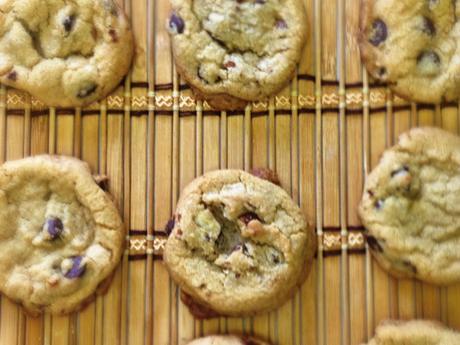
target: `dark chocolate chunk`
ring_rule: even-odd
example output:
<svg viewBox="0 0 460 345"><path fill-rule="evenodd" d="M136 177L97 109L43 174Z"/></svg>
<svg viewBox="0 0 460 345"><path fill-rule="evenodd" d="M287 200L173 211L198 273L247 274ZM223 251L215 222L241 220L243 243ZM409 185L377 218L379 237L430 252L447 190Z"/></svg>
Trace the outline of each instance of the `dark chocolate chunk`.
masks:
<svg viewBox="0 0 460 345"><path fill-rule="evenodd" d="M62 221L58 218L48 218L46 221L45 225L45 229L51 238L52 239L54 239L58 237L62 232L64 227Z"/></svg>
<svg viewBox="0 0 460 345"><path fill-rule="evenodd" d="M63 22L63 25L66 32L70 32L73 28L75 23L75 19L76 19L75 15L68 15L70 16L66 16Z"/></svg>
<svg viewBox="0 0 460 345"><path fill-rule="evenodd" d="M383 207L384 203L384 201L380 199L378 200L374 203L375 208L377 209L381 209Z"/></svg>
<svg viewBox="0 0 460 345"><path fill-rule="evenodd" d="M173 230L175 225L175 221L174 217L173 217L169 219L165 227L165 230L164 231L169 235L172 231Z"/></svg>
<svg viewBox="0 0 460 345"><path fill-rule="evenodd" d="M66 278L71 279L80 277L84 273L86 268L86 264L82 262L83 257L81 256L75 256L71 258L72 262L72 266L71 268L65 275Z"/></svg>
<svg viewBox="0 0 460 345"><path fill-rule="evenodd" d="M80 98L85 98L93 94L96 90L98 86L94 83L91 83L79 90L78 94L77 92L77 97Z"/></svg>
<svg viewBox="0 0 460 345"><path fill-rule="evenodd" d="M169 23L169 28L175 33L181 34L183 33L185 28L185 24L183 20L180 16L175 13L173 13L170 18Z"/></svg>
<svg viewBox="0 0 460 345"><path fill-rule="evenodd" d="M275 24L276 28L281 29L287 29L288 27L287 23L282 19L278 19Z"/></svg>
<svg viewBox="0 0 460 345"><path fill-rule="evenodd" d="M409 168L408 166L404 166L399 169L395 170L391 172L391 177L393 177L397 175L402 172L409 172Z"/></svg>
<svg viewBox="0 0 460 345"><path fill-rule="evenodd" d="M118 37L117 33L115 29L109 29L109 34L112 40L112 42L118 42Z"/></svg>
<svg viewBox="0 0 460 345"><path fill-rule="evenodd" d="M250 221L255 220L259 220L258 215L252 212L247 212L239 217L239 218L243 223L247 225Z"/></svg>
<svg viewBox="0 0 460 345"><path fill-rule="evenodd" d="M369 37L369 41L372 45L377 46L379 45L387 39L388 33L387 27L384 21L380 19L377 19L373 22L371 31Z"/></svg>
<svg viewBox="0 0 460 345"><path fill-rule="evenodd" d="M370 248L375 251L382 253L383 251L383 249L379 242L375 237L368 235L367 237L366 235L366 240Z"/></svg>
<svg viewBox="0 0 460 345"><path fill-rule="evenodd" d="M377 72L378 73L378 77L381 78L385 78L387 73L387 69L384 67L380 67Z"/></svg>
<svg viewBox="0 0 460 345"><path fill-rule="evenodd" d="M16 81L17 79L17 72L13 70L14 71L9 72L7 76L8 79L12 81Z"/></svg>
<svg viewBox="0 0 460 345"><path fill-rule="evenodd" d="M421 27L422 32L426 33L427 35L431 36L435 35L436 31L434 24L431 19L427 18L428 17L423 17L422 28Z"/></svg>

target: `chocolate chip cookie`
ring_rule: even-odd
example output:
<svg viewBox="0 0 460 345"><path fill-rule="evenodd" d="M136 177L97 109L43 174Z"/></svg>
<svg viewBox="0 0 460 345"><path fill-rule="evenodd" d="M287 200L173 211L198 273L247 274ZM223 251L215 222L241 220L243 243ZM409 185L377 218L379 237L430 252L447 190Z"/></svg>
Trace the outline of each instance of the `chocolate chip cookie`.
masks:
<svg viewBox="0 0 460 345"><path fill-rule="evenodd" d="M370 74L378 80L388 83L397 94L414 101L428 103L438 103L444 100L450 101L459 99L460 93L460 37L458 33L460 9L459 1L444 0L362 0L360 45L362 58Z"/></svg>
<svg viewBox="0 0 460 345"><path fill-rule="evenodd" d="M460 334L449 329L437 322L420 320L414 320L405 322L401 321L384 321L376 330L376 336L366 345L449 345L455 345L460 344Z"/></svg>
<svg viewBox="0 0 460 345"><path fill-rule="evenodd" d="M28 92L50 106L70 107L86 105L104 97L117 86L128 71L133 53L133 43L132 34L124 14L112 0L76 0L72 1L56 0L5 0L0 3L0 82Z"/></svg>
<svg viewBox="0 0 460 345"><path fill-rule="evenodd" d="M193 340L192 342L188 343L188 345L269 345L269 344L257 339L250 337L241 337L229 335L224 336L214 335L213 336L209 336Z"/></svg>
<svg viewBox="0 0 460 345"><path fill-rule="evenodd" d="M443 130L434 128L416 128L400 136L399 143L385 152L378 165L367 178L359 210L362 221L367 230L367 241L375 257L386 269L398 276L415 277L431 283L443 285L460 281L460 138Z"/></svg>
<svg viewBox="0 0 460 345"><path fill-rule="evenodd" d="M86 163L73 158L56 156L38 156L9 162L0 167L0 291L13 300L23 305L28 312L35 315L44 311L59 314L68 313L80 308L89 301L98 287L110 276L121 256L123 239L123 224L116 208L110 198L95 182Z"/></svg>
<svg viewBox="0 0 460 345"><path fill-rule="evenodd" d="M195 91L198 97L204 98L216 109L234 109L244 107L248 101L262 100L282 89L293 76L305 41L307 22L302 0L243 0L239 1L229 0L171 0L173 11L168 22L168 27L171 34L175 63L179 72Z"/></svg>
<svg viewBox="0 0 460 345"><path fill-rule="evenodd" d="M315 250L315 237L313 229L309 227L299 208L281 187L240 170L221 170L208 173L196 179L184 189L177 206L172 230L165 247L164 260L173 278L181 288L186 298L185 303L189 306L196 317L210 317L220 315L238 316L249 315L276 308L282 304L294 293L295 289L305 278L310 267Z"/></svg>

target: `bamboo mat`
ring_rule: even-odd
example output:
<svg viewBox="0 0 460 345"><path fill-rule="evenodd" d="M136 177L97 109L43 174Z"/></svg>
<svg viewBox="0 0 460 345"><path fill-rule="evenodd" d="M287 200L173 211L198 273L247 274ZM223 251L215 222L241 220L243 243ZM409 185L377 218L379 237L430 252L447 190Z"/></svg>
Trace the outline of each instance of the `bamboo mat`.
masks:
<svg viewBox="0 0 460 345"><path fill-rule="evenodd" d="M257 102L239 112L216 112L200 102L195 102L189 89L175 74L165 22L170 10L167 0L125 0L122 5L131 18L137 42L137 56L131 73L122 86L104 101L84 109L60 109L48 108L25 94L12 89L0 88L0 161L46 152L73 155L88 161L95 172L107 174L110 178L110 187L126 223L128 246L109 291L81 312L72 316L31 318L23 315L18 307L2 296L0 303L0 344L5 345L25 344L118 345L183 344L188 340L201 334L234 332L260 335L278 345L297 344L342 345L357 344L371 337L375 326L381 319L423 317L441 320L452 327L460 328L460 286L437 288L410 280L397 280L384 273L372 259L364 243L356 208L361 195L364 177L377 162L382 151L394 143L399 133L413 126L434 125L459 133L460 119L459 105L429 106L407 103L394 96L384 87L370 84L360 62L356 35L358 24L359 0L304 0L311 28L307 45L296 77L283 92L266 102ZM178 298L178 289L169 278L161 260L161 252L165 237L163 228L171 214L181 189L196 176L217 168L249 168L262 166L276 169L283 184L316 227L318 238L318 252L313 271L296 296L277 311L252 318L223 318L206 321L194 320Z"/></svg>

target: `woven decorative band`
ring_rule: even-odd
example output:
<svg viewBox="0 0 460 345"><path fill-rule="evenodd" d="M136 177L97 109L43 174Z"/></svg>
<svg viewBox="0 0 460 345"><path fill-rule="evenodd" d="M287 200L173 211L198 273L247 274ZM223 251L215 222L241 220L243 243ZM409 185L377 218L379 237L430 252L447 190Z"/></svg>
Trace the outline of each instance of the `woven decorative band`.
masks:
<svg viewBox="0 0 460 345"><path fill-rule="evenodd" d="M351 251L363 251L365 246L364 236L362 231L357 230L347 231L346 237L344 236L338 231L325 231L322 236L322 247L324 252L336 252L344 248ZM129 255L138 258L146 258L147 254L152 255L156 258L161 258L167 238L166 234L159 232L155 236L147 235L130 235L128 241ZM137 234L140 231L136 231Z"/></svg>

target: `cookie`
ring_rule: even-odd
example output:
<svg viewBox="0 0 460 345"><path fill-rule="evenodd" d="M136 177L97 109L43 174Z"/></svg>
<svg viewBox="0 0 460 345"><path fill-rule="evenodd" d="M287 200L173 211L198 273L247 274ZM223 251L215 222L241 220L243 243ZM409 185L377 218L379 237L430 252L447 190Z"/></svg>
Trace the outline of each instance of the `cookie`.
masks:
<svg viewBox="0 0 460 345"><path fill-rule="evenodd" d="M371 75L377 80L388 83L391 88L399 95L410 100L426 103L439 103L444 100L451 101L459 99L460 93L460 47L459 24L456 17L460 14L460 2L449 0L362 0L360 26L360 44L362 59Z"/></svg>
<svg viewBox="0 0 460 345"><path fill-rule="evenodd" d="M0 291L11 299L23 305L32 316L44 311L54 314L65 314L76 310L88 303L96 291L113 272L121 256L124 235L122 221L115 206L110 198L94 181L87 164L74 158L58 156L38 156L5 163L0 168Z"/></svg>
<svg viewBox="0 0 460 345"><path fill-rule="evenodd" d="M362 221L367 230L367 241L372 252L381 265L397 276L414 277L434 284L443 285L460 281L460 138L443 130L434 128L416 128L400 136L398 144L385 152L378 165L367 178L359 210Z"/></svg>
<svg viewBox="0 0 460 345"><path fill-rule="evenodd" d="M164 250L164 260L172 277L182 289L184 301L195 316L201 318L221 315L236 316L251 315L279 307L292 295L305 278L310 267L315 250L315 235L313 229L309 227L299 208L281 187L240 170L220 170L208 173L196 179L187 186L182 193L175 212L174 224L170 224L171 232Z"/></svg>
<svg viewBox="0 0 460 345"><path fill-rule="evenodd" d="M173 11L167 23L171 36L175 63L179 72L194 90L198 98L205 98L212 107L219 109L236 109L244 107L248 101L263 100L281 90L293 76L306 38L307 22L305 11L301 0L243 0L239 1L229 0L171 0Z"/></svg>
<svg viewBox="0 0 460 345"><path fill-rule="evenodd" d="M221 336L217 335L209 336L193 340L192 342L188 343L188 345L269 345L269 344L257 339L250 337L242 337L230 335Z"/></svg>
<svg viewBox="0 0 460 345"><path fill-rule="evenodd" d="M398 321L384 321L376 330L376 336L366 345L450 345L456 345L460 343L460 334L447 328L438 322L419 320L406 321L408 322Z"/></svg>
<svg viewBox="0 0 460 345"><path fill-rule="evenodd" d="M73 1L55 0L5 0L0 3L0 82L28 92L49 106L64 107L72 107L83 106L103 98L117 86L129 69L133 53L133 38L126 17L112 0L77 0Z"/></svg>

